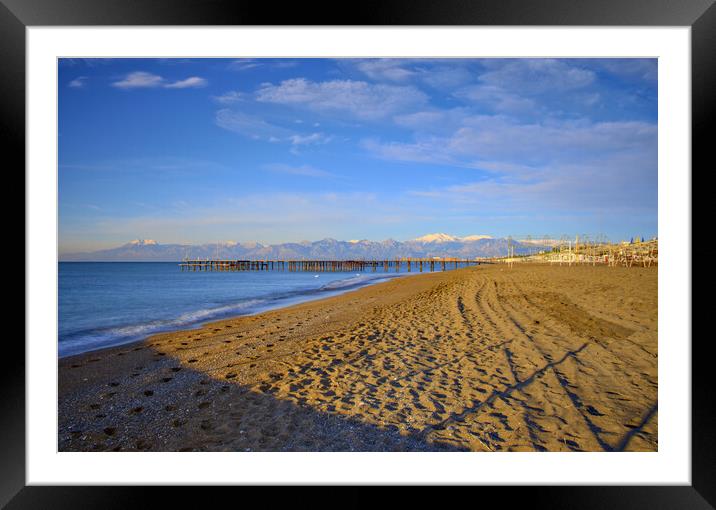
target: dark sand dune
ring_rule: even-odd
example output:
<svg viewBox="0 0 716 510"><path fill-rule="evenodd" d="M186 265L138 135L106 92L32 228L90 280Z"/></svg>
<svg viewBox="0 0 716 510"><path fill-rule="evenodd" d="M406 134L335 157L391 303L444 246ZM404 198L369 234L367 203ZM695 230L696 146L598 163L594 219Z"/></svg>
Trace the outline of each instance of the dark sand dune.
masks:
<svg viewBox="0 0 716 510"><path fill-rule="evenodd" d="M452 450L457 451L655 451L657 447L657 268L635 268L522 266L485 266L395 280L328 299L253 316L217 322L195 330L156 335L140 343L64 359L59 362L59 450L71 450L394 451Z"/></svg>

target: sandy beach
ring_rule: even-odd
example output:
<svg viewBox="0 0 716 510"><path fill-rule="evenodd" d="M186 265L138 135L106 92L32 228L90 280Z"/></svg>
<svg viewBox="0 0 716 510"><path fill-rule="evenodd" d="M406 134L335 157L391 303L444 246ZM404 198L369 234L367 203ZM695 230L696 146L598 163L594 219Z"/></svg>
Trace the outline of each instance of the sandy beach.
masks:
<svg viewBox="0 0 716 510"><path fill-rule="evenodd" d="M59 359L59 451L656 451L658 443L657 412L657 268L526 265L500 265L482 266L392 280L338 296L259 314L211 323L199 329L157 334L141 342Z"/></svg>

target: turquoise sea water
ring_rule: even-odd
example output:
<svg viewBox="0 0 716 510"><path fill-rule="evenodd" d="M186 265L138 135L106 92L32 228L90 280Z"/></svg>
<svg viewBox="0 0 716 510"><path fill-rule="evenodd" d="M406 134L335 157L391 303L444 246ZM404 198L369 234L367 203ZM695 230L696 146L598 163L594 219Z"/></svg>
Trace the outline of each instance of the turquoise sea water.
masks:
<svg viewBox="0 0 716 510"><path fill-rule="evenodd" d="M363 273L323 273L274 271L246 272L181 272L176 263L120 263L60 262L59 267L59 330L58 355L61 357L138 340L156 332L192 327L212 320L257 312L310 300L326 297L398 276L406 276L406 271L384 273L381 268Z"/></svg>

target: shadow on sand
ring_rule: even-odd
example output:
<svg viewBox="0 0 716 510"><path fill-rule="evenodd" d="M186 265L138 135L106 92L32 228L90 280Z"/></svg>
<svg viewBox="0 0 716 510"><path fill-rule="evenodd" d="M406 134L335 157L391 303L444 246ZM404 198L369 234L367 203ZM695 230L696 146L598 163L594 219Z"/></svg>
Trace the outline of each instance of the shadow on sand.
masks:
<svg viewBox="0 0 716 510"><path fill-rule="evenodd" d="M166 356L120 376L118 371L94 385L70 392L60 398L58 449L64 451L467 451L451 445L426 440L418 433L401 433L393 424L384 427L362 421L360 415L348 417L340 414L319 411L307 404L301 405L231 381L219 380L181 364L175 359ZM99 374L103 372L101 364L112 364L111 356L98 355L93 359Z"/></svg>

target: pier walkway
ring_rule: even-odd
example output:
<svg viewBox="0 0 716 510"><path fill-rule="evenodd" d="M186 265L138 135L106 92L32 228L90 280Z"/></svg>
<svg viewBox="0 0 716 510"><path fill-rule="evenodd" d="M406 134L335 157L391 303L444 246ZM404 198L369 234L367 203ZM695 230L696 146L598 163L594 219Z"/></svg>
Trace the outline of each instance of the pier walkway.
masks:
<svg viewBox="0 0 716 510"><path fill-rule="evenodd" d="M385 260L209 260L198 260L185 260L178 264L182 271L265 271L314 272L377 272L380 268L384 272L399 272L403 270L409 272L442 271L480 264L480 261L463 259L407 259Z"/></svg>

